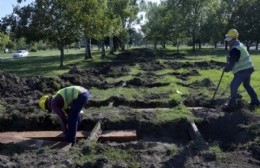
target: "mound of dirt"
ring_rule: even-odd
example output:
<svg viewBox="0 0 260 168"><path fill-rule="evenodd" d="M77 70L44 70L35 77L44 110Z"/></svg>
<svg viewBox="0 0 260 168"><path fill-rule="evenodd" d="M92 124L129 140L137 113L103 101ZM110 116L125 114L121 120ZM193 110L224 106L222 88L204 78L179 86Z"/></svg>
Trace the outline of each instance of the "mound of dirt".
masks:
<svg viewBox="0 0 260 168"><path fill-rule="evenodd" d="M203 87L211 88L215 87L215 84L208 78L204 78L203 80L199 81L196 80L196 81L191 84L190 83L190 87L196 87L194 88Z"/></svg>
<svg viewBox="0 0 260 168"><path fill-rule="evenodd" d="M155 87L166 86L170 84L168 83L161 83L157 81L160 81L160 77L159 77L153 73L151 72L149 72L144 74L138 73L136 76L136 77L126 82L126 86L146 87Z"/></svg>

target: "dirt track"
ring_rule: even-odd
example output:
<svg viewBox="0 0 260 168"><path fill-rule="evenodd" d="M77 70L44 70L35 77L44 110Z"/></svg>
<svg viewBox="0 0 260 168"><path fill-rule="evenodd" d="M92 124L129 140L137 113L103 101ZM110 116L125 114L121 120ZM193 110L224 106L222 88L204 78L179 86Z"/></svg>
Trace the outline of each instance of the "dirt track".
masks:
<svg viewBox="0 0 260 168"><path fill-rule="evenodd" d="M80 130L91 130L98 120L103 119L102 127L106 130L133 129L137 131L138 141L119 143L113 142L97 143L93 149L91 144L81 142L72 148L70 152L64 153L54 152L48 148L30 149L12 144L0 144L0 167L122 167L141 167L146 168L151 167L219 167L237 167L245 168L260 167L260 143L259 138L260 130L259 125L260 117L247 110L245 105L241 102L241 109L234 113L225 113L217 108L210 109L206 108L211 101L201 93L191 91L201 87L205 87L214 89L216 85L208 78L192 84L186 84L187 79L191 76L200 76L199 72L194 69L220 69L224 64L220 62L200 62L192 63L188 61L176 63L176 59L186 60L184 56L167 59L163 65L155 61L156 57L151 50L134 50L130 52L126 52L119 55L115 63L105 63L94 68L82 69L73 68L67 73L54 78L37 76L29 78L22 78L12 74L6 74L0 71L0 115L0 131L27 131L60 130L58 121L56 116L46 114L39 109L36 101L43 93L54 93L60 88L71 85L79 85L89 88L107 89L123 86L129 88L141 88L160 87L169 85L169 83L160 83L161 76L152 72L166 68L176 69L185 68L188 72L181 73L177 72L170 74L181 80L180 85L190 88L190 94L185 95L182 103L188 106L200 106L205 107L192 111L195 116L202 119L208 113L205 120L196 123L203 137L207 143L206 146L193 141L188 132L188 123L186 119L158 124L154 122L156 118L156 109L165 108L174 108L179 102L166 102L156 101L167 97L167 93L146 96L144 100L131 100L116 94L104 100L91 99L88 109L83 109L87 112L94 109L95 113L87 113L84 117L80 126ZM110 77L118 78L129 74L131 66L136 65L137 63L145 73L135 75L133 79L126 81L107 82L106 79ZM111 151L112 149L127 152L131 155L130 160L112 159L105 155L106 151ZM76 160L82 155L87 157L93 153L97 158L91 161L82 161L80 165ZM223 152L218 152L213 150L214 145L219 145ZM215 101L217 107L223 104L223 100L219 99ZM113 102L113 108L104 109L101 107L106 107ZM119 116L123 118L120 120L113 120ZM135 162L139 165L130 164ZM151 108L155 110L144 110Z"/></svg>

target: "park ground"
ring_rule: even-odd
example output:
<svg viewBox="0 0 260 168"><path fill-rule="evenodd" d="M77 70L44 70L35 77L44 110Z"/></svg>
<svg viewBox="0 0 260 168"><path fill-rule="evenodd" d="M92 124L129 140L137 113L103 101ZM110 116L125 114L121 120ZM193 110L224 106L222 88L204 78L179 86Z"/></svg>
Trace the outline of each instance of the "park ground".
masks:
<svg viewBox="0 0 260 168"><path fill-rule="evenodd" d="M194 53L187 49L182 49L178 54L174 49L158 50L143 48L137 48L114 54L101 59L98 51L94 51L92 59L84 60L83 50L66 50L65 64L64 68L59 68L59 53L55 51L43 51L31 53L29 57L17 59L12 59L6 54L2 54L0 77L0 132L13 131L33 131L56 130L60 129L57 116L41 111L38 106L37 101L44 93L54 94L58 89L72 85L80 85L90 89L93 96L88 105L83 108L84 114L78 130L91 130L97 122L102 120L102 130L137 130L138 141L122 142L93 142L81 140L67 152L50 149L49 146L36 149L17 144L0 144L0 167L94 167L133 168L162 167L166 168L193 167L214 167L219 168L234 167L245 168L260 167L260 109L248 109L249 98L243 87L239 87L239 110L229 113L220 109L228 101L229 93L229 84L232 79L232 73L225 73L212 105L211 103L212 97L215 91L223 69L228 51L209 48L200 50ZM256 70L252 76L252 84L259 95L260 93L260 53L254 50L251 54ZM202 144L191 137L189 133L189 122L195 122L205 142Z"/></svg>

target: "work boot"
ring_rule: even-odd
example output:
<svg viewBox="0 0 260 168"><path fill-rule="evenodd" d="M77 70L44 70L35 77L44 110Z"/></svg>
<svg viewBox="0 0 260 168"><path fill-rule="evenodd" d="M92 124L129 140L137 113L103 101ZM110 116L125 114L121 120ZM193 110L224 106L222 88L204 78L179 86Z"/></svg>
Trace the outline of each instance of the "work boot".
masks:
<svg viewBox="0 0 260 168"><path fill-rule="evenodd" d="M254 103L256 102L250 102L249 107L249 109L254 110L256 106L257 107L260 107L260 102Z"/></svg>
<svg viewBox="0 0 260 168"><path fill-rule="evenodd" d="M239 108L237 106L225 105L222 107L222 110L225 112L234 112Z"/></svg>

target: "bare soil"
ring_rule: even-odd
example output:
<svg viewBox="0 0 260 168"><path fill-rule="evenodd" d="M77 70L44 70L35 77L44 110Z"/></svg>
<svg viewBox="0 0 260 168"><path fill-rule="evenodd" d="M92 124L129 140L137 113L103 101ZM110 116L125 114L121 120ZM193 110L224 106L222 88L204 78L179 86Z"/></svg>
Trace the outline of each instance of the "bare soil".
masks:
<svg viewBox="0 0 260 168"><path fill-rule="evenodd" d="M63 152L46 148L33 149L25 146L14 144L0 144L0 167L10 168L17 167L66 167L125 168L130 167L155 168L159 167L166 168L177 168L181 167L192 168L214 167L219 168L249 168L260 167L260 116L251 112L244 101L240 100L240 109L232 113L223 112L220 107L225 103L225 99L215 99L214 106L210 108L210 99L197 90L201 87L206 87L213 90L217 86L208 78L190 84L186 82L189 76L200 76L198 69L220 69L225 63L213 61L208 62L204 61L192 63L187 60L183 62L176 62L176 60L186 60L185 55L173 54L165 56L166 63L162 64L156 61L156 54L150 49L138 49L121 53L113 63L103 63L92 68L84 69L72 68L68 73L55 77L48 77L36 76L28 78L19 77L13 74L7 74L0 71L0 132L13 131L60 130L57 117L43 112L38 107L37 100L45 93L54 93L61 88L72 85L80 85L89 89L93 88L104 89L113 88L124 85L131 88L144 88L166 86L170 84L160 82L160 76L155 74L154 71L170 68L176 70L182 68L187 69L187 73L177 73L170 74L182 80L179 84L190 89L190 94L184 96L182 103L189 107L199 106L204 108L194 108L193 115L200 119L196 123L202 136L207 144L201 144L191 138L188 129L188 121L184 119L173 122L156 123L156 110L144 110L154 108L169 108L177 106L178 102L167 103L155 101L168 96L167 94L157 94L146 96L145 101L135 100L130 100L120 96L112 96L105 100L101 101L92 100L84 110L88 114L85 114L79 128L81 130L91 130L97 121L102 120L102 130L137 129L138 141L121 143L113 142L96 142L95 148L91 148L91 144L81 141L68 152ZM119 77L129 75L131 66L139 64L144 73L137 74L134 78L128 81L112 82L107 82L106 77ZM128 151L135 160L118 160L109 158L105 153L112 149ZM77 159L81 156L89 156L94 153L98 157L91 160L84 160L79 163ZM114 107L105 109L112 101ZM142 112L136 112L135 108L142 108ZM213 149L218 145L221 151Z"/></svg>

